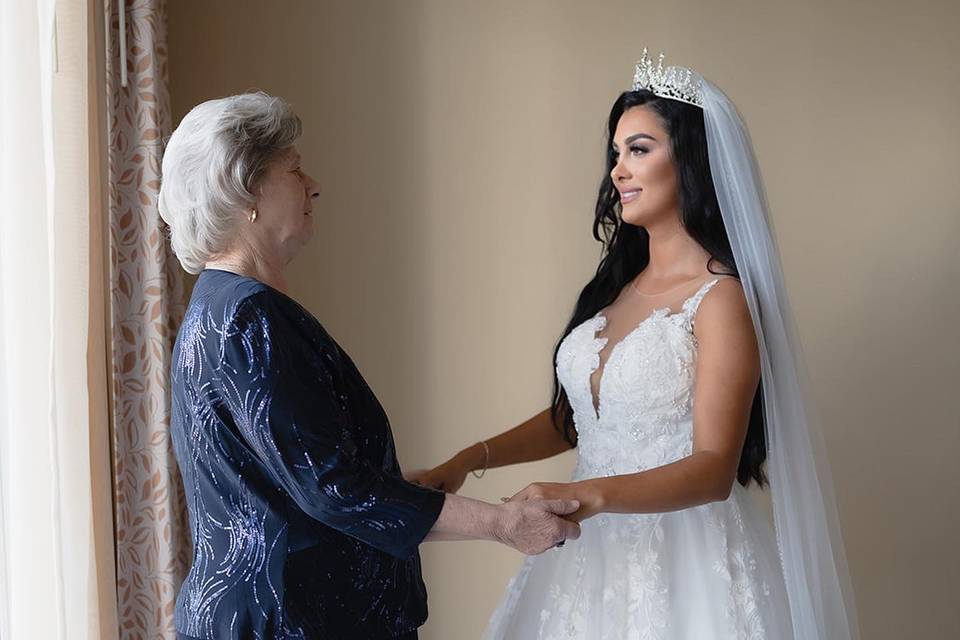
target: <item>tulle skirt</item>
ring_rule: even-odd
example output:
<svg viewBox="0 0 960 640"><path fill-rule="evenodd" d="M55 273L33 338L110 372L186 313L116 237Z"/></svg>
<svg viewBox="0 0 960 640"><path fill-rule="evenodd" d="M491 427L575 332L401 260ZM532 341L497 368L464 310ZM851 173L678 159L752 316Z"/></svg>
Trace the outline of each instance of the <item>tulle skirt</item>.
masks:
<svg viewBox="0 0 960 640"><path fill-rule="evenodd" d="M739 484L727 500L669 513L635 515L603 514L583 522L581 538L540 555L528 557L510 583L483 636L484 640L628 640L792 640L793 634L774 532L761 508Z"/></svg>

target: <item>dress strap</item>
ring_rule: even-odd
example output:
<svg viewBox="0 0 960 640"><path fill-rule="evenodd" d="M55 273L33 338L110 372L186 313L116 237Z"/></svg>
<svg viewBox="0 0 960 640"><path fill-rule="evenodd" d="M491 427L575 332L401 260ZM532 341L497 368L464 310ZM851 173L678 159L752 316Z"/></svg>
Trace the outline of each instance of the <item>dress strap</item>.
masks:
<svg viewBox="0 0 960 640"><path fill-rule="evenodd" d="M715 278L702 285L701 287L696 293L685 301L682 308L684 314L691 323L694 316L703 298L709 291L719 280L719 278Z"/></svg>

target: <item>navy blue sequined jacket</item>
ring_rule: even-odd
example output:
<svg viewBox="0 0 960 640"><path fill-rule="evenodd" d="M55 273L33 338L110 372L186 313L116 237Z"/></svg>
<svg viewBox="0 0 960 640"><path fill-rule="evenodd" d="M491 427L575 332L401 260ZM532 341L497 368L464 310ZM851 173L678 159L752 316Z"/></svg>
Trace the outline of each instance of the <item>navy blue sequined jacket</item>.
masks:
<svg viewBox="0 0 960 640"><path fill-rule="evenodd" d="M172 368L172 440L184 483L193 544L192 566L176 600L175 623L180 635L205 640L391 638L413 631L427 619L426 597L417 547L438 518L445 495L403 481L387 416L349 357L309 312L284 294L256 280L216 269L201 272L175 345Z"/></svg>

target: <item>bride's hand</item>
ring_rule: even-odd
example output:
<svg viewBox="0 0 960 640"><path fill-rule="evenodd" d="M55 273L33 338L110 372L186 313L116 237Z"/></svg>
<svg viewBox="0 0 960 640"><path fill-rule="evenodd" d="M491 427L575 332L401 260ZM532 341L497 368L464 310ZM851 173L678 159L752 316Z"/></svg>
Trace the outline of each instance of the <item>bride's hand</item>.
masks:
<svg viewBox="0 0 960 640"><path fill-rule="evenodd" d="M540 482L531 484L510 498L501 498L505 502L532 500L577 500L580 504L580 508L576 512L563 517L567 519L578 523L601 512L602 508L602 500L598 492L585 482L565 483L550 483Z"/></svg>
<svg viewBox="0 0 960 640"><path fill-rule="evenodd" d="M405 475L405 480L416 484L450 493L457 493L464 483L468 472L467 467L454 458L432 469L426 470L418 470Z"/></svg>

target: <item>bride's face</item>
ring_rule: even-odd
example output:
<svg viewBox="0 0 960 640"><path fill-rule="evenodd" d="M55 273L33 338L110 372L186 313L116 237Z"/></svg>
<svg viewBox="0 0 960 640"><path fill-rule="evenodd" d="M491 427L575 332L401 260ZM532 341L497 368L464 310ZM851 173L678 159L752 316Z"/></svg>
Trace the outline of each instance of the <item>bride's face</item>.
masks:
<svg viewBox="0 0 960 640"><path fill-rule="evenodd" d="M613 141L613 152L617 162L610 173L613 183L619 192L624 222L637 226L647 226L667 216L677 216L679 209L679 194L676 169L670 153L670 141L657 115L644 106L636 106L625 111L618 122Z"/></svg>

